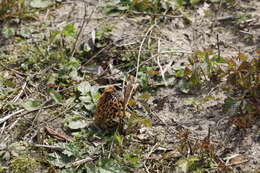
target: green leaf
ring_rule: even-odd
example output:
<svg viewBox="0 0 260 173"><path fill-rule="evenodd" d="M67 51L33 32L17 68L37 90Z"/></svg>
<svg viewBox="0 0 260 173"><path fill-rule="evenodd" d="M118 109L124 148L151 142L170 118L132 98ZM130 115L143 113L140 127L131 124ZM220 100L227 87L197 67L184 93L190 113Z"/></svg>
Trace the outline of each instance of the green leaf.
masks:
<svg viewBox="0 0 260 173"><path fill-rule="evenodd" d="M118 164L116 160L108 159L102 159L98 164L98 166L95 172L100 173L125 173L121 167L120 164Z"/></svg>
<svg viewBox="0 0 260 173"><path fill-rule="evenodd" d="M89 94L90 90L91 92L91 85L87 82L83 82L79 84L77 88L81 93L82 95L86 95Z"/></svg>
<svg viewBox="0 0 260 173"><path fill-rule="evenodd" d="M145 127L152 127L152 122L148 119L144 119L142 122Z"/></svg>
<svg viewBox="0 0 260 173"><path fill-rule="evenodd" d="M99 173L115 173L109 170L104 169L99 167L98 170Z"/></svg>
<svg viewBox="0 0 260 173"><path fill-rule="evenodd" d="M49 36L50 39L51 44L52 43L60 33L60 31L52 31L50 34L50 38Z"/></svg>
<svg viewBox="0 0 260 173"><path fill-rule="evenodd" d="M3 84L7 87L14 88L16 87L16 85L13 79L12 78L4 80Z"/></svg>
<svg viewBox="0 0 260 173"><path fill-rule="evenodd" d="M115 135L115 139L116 143L120 145L122 141L120 136L119 135Z"/></svg>
<svg viewBox="0 0 260 173"><path fill-rule="evenodd" d="M179 69L181 70L177 70L175 73L176 77L180 78L184 77L184 69Z"/></svg>
<svg viewBox="0 0 260 173"><path fill-rule="evenodd" d="M51 164L59 168L61 168L65 167L66 164L63 157L55 152L54 153L50 153L49 156L50 158L49 159Z"/></svg>
<svg viewBox="0 0 260 173"><path fill-rule="evenodd" d="M215 99L215 97L213 96L208 96L201 98L200 101L205 101L205 102Z"/></svg>
<svg viewBox="0 0 260 173"><path fill-rule="evenodd" d="M178 83L178 87L180 91L186 94L190 92L190 88L188 82L187 81L182 79L182 81L181 79Z"/></svg>
<svg viewBox="0 0 260 173"><path fill-rule="evenodd" d="M92 86L90 90L91 95L92 97L98 95L96 94L100 92L98 92L99 88L99 87L96 86Z"/></svg>
<svg viewBox="0 0 260 173"><path fill-rule="evenodd" d="M176 8L184 8L182 7L186 4L185 0L176 0Z"/></svg>
<svg viewBox="0 0 260 173"><path fill-rule="evenodd" d="M181 171L185 173L192 172L192 170L196 170L196 166L195 163L200 160L196 157L188 157L190 158L185 158L178 161L176 163L181 170Z"/></svg>
<svg viewBox="0 0 260 173"><path fill-rule="evenodd" d="M218 63L225 63L225 59L221 57L215 56L212 58L212 61L214 61Z"/></svg>
<svg viewBox="0 0 260 173"><path fill-rule="evenodd" d="M68 26L67 24L63 30L63 34L66 36L73 36L75 32L75 28L74 25L70 24L68 24Z"/></svg>
<svg viewBox="0 0 260 173"><path fill-rule="evenodd" d="M41 105L41 103L36 101L28 101L22 104L22 105L25 109L31 111L29 110L34 110L35 109Z"/></svg>
<svg viewBox="0 0 260 173"><path fill-rule="evenodd" d="M95 106L94 104L84 104L84 107L89 111L93 111Z"/></svg>
<svg viewBox="0 0 260 173"><path fill-rule="evenodd" d="M72 97L68 98L65 102L65 105L68 106L72 104L73 102L74 104L75 98L76 97Z"/></svg>
<svg viewBox="0 0 260 173"><path fill-rule="evenodd" d="M11 155L17 157L21 155L23 155L27 153L28 151L27 152L28 148L28 143L27 143L23 141L19 141L21 142L16 142L9 145L8 148L11 152Z"/></svg>
<svg viewBox="0 0 260 173"><path fill-rule="evenodd" d="M53 88L49 89L49 93L52 98L55 102L59 104L63 104L64 102L63 97L62 99L62 95L61 95L53 89L51 89Z"/></svg>
<svg viewBox="0 0 260 173"><path fill-rule="evenodd" d="M79 120L74 120L69 122L68 125L69 128L73 130L81 129L86 127L88 124L85 120L77 119Z"/></svg>
<svg viewBox="0 0 260 173"><path fill-rule="evenodd" d="M91 96L87 95L88 96L80 96L79 98L82 102L87 103L92 103L92 99Z"/></svg>
<svg viewBox="0 0 260 173"><path fill-rule="evenodd" d="M30 6L33 8L46 8L52 5L52 2L48 0L31 0L30 2Z"/></svg>
<svg viewBox="0 0 260 173"><path fill-rule="evenodd" d="M8 38L9 38L15 34L15 32L14 28L8 27L3 27L2 32L3 37Z"/></svg>

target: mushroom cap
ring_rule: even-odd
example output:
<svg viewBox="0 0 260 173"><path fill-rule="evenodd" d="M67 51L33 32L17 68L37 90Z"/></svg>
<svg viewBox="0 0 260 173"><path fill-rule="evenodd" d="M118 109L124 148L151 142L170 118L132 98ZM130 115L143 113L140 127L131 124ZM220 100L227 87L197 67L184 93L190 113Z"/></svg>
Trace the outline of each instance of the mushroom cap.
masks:
<svg viewBox="0 0 260 173"><path fill-rule="evenodd" d="M110 87L106 87L104 90L104 93L111 93L116 91L115 87L111 86Z"/></svg>

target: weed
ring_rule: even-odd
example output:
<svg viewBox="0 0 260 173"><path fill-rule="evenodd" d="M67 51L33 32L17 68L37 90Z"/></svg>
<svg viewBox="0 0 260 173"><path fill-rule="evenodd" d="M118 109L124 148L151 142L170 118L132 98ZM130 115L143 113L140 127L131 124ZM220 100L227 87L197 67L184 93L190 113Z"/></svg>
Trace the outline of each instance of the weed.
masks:
<svg viewBox="0 0 260 173"><path fill-rule="evenodd" d="M26 18L35 19L38 17L32 11L31 13L28 3L27 4L25 0L18 0L20 1L14 0L4 0L0 1L0 20L15 18Z"/></svg>
<svg viewBox="0 0 260 173"><path fill-rule="evenodd" d="M259 77L260 68L259 57L255 57L251 59L244 55L243 53L238 56L233 58L226 59L226 63L228 64L227 81L226 87L227 91L232 92L237 94L234 96L229 96L225 101L226 103L225 110L229 109L233 107L237 112L237 114L232 121L236 126L243 128L248 127L259 117L260 113L259 105L260 93L260 75Z"/></svg>
<svg viewBox="0 0 260 173"><path fill-rule="evenodd" d="M191 133L187 130L182 130L184 131L180 131L177 137L180 141L178 148L179 152L181 153L183 157L179 159L176 163L177 166L177 170L181 170L184 172L204 172L206 169L215 167L219 164L221 164L216 157L215 150L215 146L211 143L210 138L210 133L202 140L198 140L194 141L189 137Z"/></svg>
<svg viewBox="0 0 260 173"><path fill-rule="evenodd" d="M36 170L40 168L40 166L38 162L32 158L31 158L27 156L20 156L18 157L17 157L11 160L10 165L11 163L10 167L12 172L15 173L25 173L23 172L32 173L36 171Z"/></svg>
<svg viewBox="0 0 260 173"><path fill-rule="evenodd" d="M225 101L223 107L226 111L231 108L235 108L238 115L233 121L237 126L246 127L255 120L260 113L258 103L259 105L260 91L260 84L259 71L260 73L259 57L248 58L248 57L241 53L236 57L228 58L224 58L212 55L211 51L207 51L203 52L196 52L194 56L189 57L189 65L184 68L177 71L176 74L177 79L180 78L178 85L179 88L182 92L187 93L193 92L199 90L204 86L210 82L216 84L225 81L224 88L228 91L232 93L236 93L236 96L228 96Z"/></svg>
<svg viewBox="0 0 260 173"><path fill-rule="evenodd" d="M130 1L132 0L123 1L125 0L122 0L118 1L113 1L106 6L105 10L107 14L111 14L121 12L132 12L130 11L144 12L157 13L162 11L163 9L162 4L160 0L136 0Z"/></svg>
<svg viewBox="0 0 260 173"><path fill-rule="evenodd" d="M205 84L206 83L219 83L221 80L225 75L223 69L224 68L220 65L225 62L223 58L216 56L215 57L210 50L203 52L195 52L193 56L189 57L189 65L184 68L177 71L176 72L176 76L177 78L181 78L181 80L179 80L178 85L179 89L184 93L196 92L196 91L201 89Z"/></svg>
<svg viewBox="0 0 260 173"><path fill-rule="evenodd" d="M109 15L113 14L113 15L121 13L138 14L146 14L154 16L160 16L160 14L165 15L163 14L172 13L177 13L175 12L179 10L178 9L190 7L194 7L196 4L200 4L205 1L203 0L177 0L173 1L165 0L115 0L117 1L112 1L108 3L104 9L104 12ZM218 3L221 1L219 0L212 0L209 2L214 3ZM181 10L180 13L182 13Z"/></svg>

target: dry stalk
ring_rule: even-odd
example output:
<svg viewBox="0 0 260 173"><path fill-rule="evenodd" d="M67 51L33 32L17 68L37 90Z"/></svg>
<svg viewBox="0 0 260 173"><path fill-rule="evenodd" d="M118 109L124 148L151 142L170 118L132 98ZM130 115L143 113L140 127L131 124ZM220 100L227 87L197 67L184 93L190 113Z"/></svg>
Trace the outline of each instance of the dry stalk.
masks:
<svg viewBox="0 0 260 173"><path fill-rule="evenodd" d="M17 102L17 101L21 96L22 95L27 84L27 80L23 85L22 88L18 94L12 101L13 103Z"/></svg>
<svg viewBox="0 0 260 173"><path fill-rule="evenodd" d="M71 58L72 57L74 56L77 45L77 44L82 33L84 28L85 28L85 24L86 26L90 21L91 16L93 15L97 7L93 10L92 11L88 17L87 16L87 12L86 3L84 3L84 10L85 8L84 13L84 15L82 25L81 24L79 32L76 38L76 42L75 40L71 54Z"/></svg>
<svg viewBox="0 0 260 173"><path fill-rule="evenodd" d="M159 67L162 78L164 82L165 86L168 86L167 81L166 83L165 75L164 75L166 71L164 71L161 65L160 61L160 57L161 43L159 38L158 43L158 55L156 59L157 59L157 63Z"/></svg>
<svg viewBox="0 0 260 173"><path fill-rule="evenodd" d="M156 24L154 24L151 26L150 27L145 34L145 35L140 45L138 53L137 62L136 70L135 83L137 83L138 75L139 68L140 64L140 60L142 48L144 43L147 38L148 35L152 30Z"/></svg>

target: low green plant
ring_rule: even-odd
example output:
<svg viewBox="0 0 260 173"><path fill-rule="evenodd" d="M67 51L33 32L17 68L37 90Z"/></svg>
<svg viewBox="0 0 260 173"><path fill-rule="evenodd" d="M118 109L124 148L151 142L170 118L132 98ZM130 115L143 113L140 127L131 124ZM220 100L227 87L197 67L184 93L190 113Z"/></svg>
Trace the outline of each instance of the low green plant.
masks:
<svg viewBox="0 0 260 173"><path fill-rule="evenodd" d="M96 30L95 35L95 47L100 48L105 47L109 41L111 41L112 31L114 28L114 26L112 25L105 24L103 25L102 25Z"/></svg>
<svg viewBox="0 0 260 173"><path fill-rule="evenodd" d="M195 141L190 138L190 136L191 132L187 130L183 130L178 133L177 138L179 141L179 143L177 147L178 151L181 153L182 157L178 159L179 160L175 163L177 167L176 169L180 171L187 172L204 172L209 168L215 168L219 170L220 172L222 171L227 168L223 168L219 167L218 169L218 165L222 164L222 162L219 162L218 158L216 157L215 144L212 143L210 139L210 132L204 139Z"/></svg>
<svg viewBox="0 0 260 173"><path fill-rule="evenodd" d="M260 109L259 105L260 101L260 70L259 51L258 53L258 57L249 58L243 54L240 54L236 57L226 59L227 66L227 83L225 86L226 90L231 93L235 93L236 95L230 94L225 101L225 105L224 110L227 110L231 108L235 109L237 113L232 122L239 127L243 128L248 127L258 119L260 115Z"/></svg>
<svg viewBox="0 0 260 173"><path fill-rule="evenodd" d="M18 157L17 157L11 160L10 164L10 168L12 173L25 173L23 172L32 173L36 171L36 170L40 168L40 164L34 159L27 156L20 156Z"/></svg>
<svg viewBox="0 0 260 173"><path fill-rule="evenodd" d="M0 19L16 17L16 16L20 16L20 15L25 13L27 10L24 2L23 1L11 0L4 0L0 1Z"/></svg>
<svg viewBox="0 0 260 173"><path fill-rule="evenodd" d="M23 19L21 18L37 19L37 15L36 14L32 8L46 8L52 4L48 1L38 0L32 0L29 2L25 0L1 0L0 3L0 21L5 19L18 18Z"/></svg>
<svg viewBox="0 0 260 173"><path fill-rule="evenodd" d="M112 1L106 5L105 12L108 14L112 14L126 12L132 12L130 11L139 12L143 12L156 13L160 12L165 11L162 6L161 0L121 0L117 1Z"/></svg>
<svg viewBox="0 0 260 173"><path fill-rule="evenodd" d="M202 52L200 50L199 52L195 52L193 56L189 57L189 64L184 68L177 70L175 75L177 79L179 78L178 84L178 88L184 93L188 93L195 92L203 87L207 83L217 83L221 81L221 80L225 75L222 65L225 63L224 59L213 54L211 50L210 50Z"/></svg>
<svg viewBox="0 0 260 173"><path fill-rule="evenodd" d="M104 9L105 13L108 14L128 13L139 14L147 14L154 15L163 14L171 12L176 12L176 10L183 8L189 7L193 7L194 5L199 4L203 2L205 2L205 0L110 0L112 1L108 2ZM219 0L210 0L211 3L218 3L221 1Z"/></svg>
<svg viewBox="0 0 260 173"><path fill-rule="evenodd" d="M244 127L248 127L259 117L260 113L260 107L258 106L260 102L260 80L259 76L260 68L260 64L259 57L255 57L250 58L241 53L236 57L228 58L224 58L213 55L209 50L204 52L196 52L193 57L189 57L189 64L184 68L176 71L175 77L179 79L178 84L179 89L184 93L191 93L199 90L203 87L209 84L216 84L222 81L224 82L224 89L229 92L228 96L225 100L225 104L223 106L224 112L231 109L236 110L237 117L232 120L237 126ZM195 105L199 100L195 102L192 101ZM237 93L234 95L230 94L232 93Z"/></svg>

